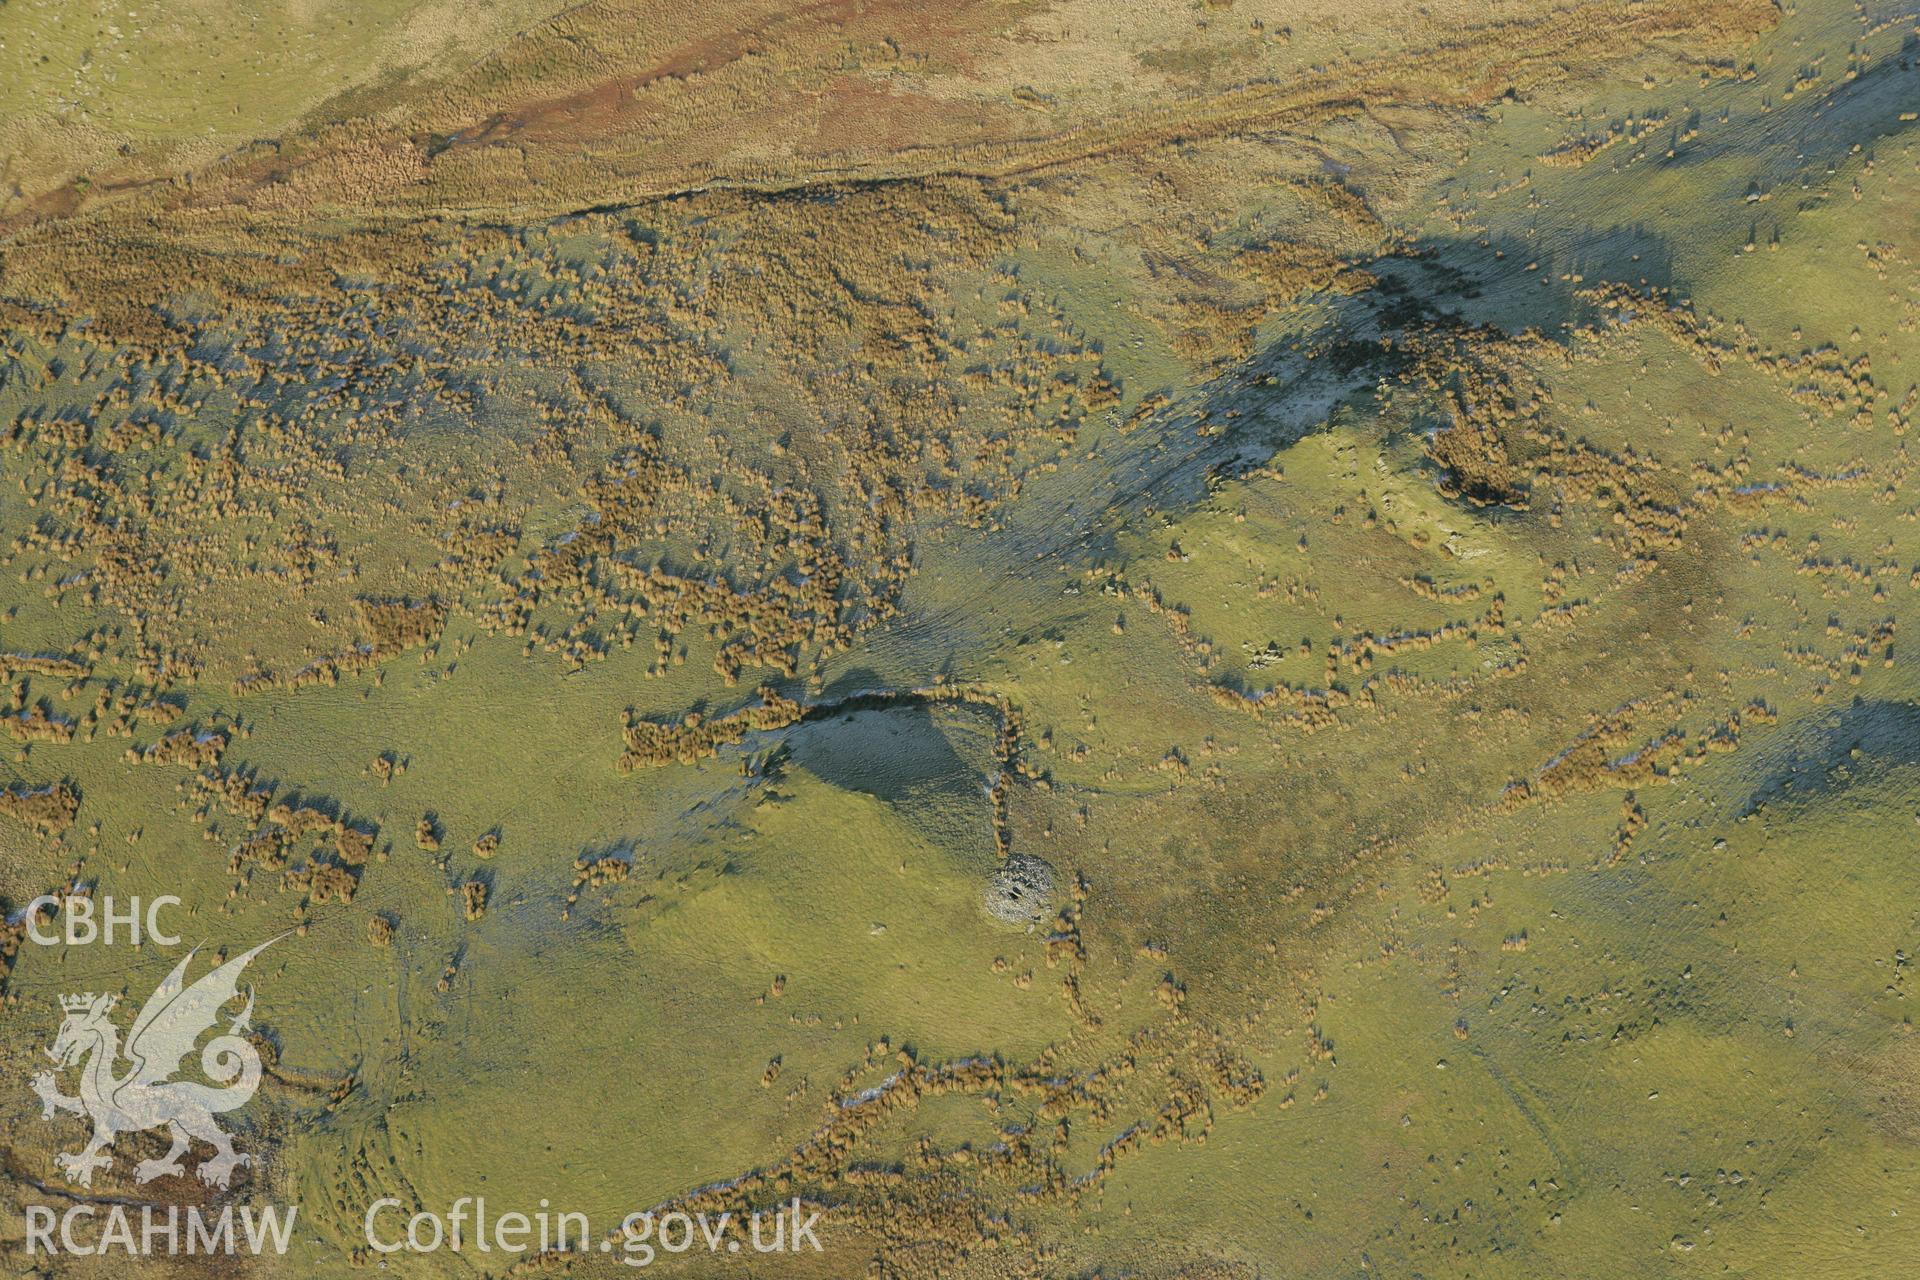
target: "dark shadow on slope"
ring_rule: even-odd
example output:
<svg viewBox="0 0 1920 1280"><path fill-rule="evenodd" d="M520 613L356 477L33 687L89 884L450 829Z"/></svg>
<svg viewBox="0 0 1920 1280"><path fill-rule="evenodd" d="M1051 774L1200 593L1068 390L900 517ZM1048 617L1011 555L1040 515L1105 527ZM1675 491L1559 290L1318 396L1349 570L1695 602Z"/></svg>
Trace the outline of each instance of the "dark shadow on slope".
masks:
<svg viewBox="0 0 1920 1280"><path fill-rule="evenodd" d="M1862 700L1804 726L1765 758L1757 780L1737 813L1742 819L1764 808L1800 807L1837 795L1858 783L1875 780L1894 770L1920 764L1920 704L1879 699Z"/></svg>
<svg viewBox="0 0 1920 1280"><path fill-rule="evenodd" d="M919 705L897 705L891 708L855 710L793 728L787 735L792 760L826 782L843 789L864 792L896 804L929 785L977 794L981 785L978 771L969 767L953 747L927 707Z"/></svg>

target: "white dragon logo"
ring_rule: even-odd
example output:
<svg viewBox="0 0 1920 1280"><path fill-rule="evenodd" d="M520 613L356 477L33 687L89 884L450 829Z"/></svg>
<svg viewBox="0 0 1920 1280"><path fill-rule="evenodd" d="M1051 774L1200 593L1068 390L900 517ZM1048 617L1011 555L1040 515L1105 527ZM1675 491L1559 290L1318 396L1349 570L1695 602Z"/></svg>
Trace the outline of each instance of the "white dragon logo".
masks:
<svg viewBox="0 0 1920 1280"><path fill-rule="evenodd" d="M201 1068L224 1088L171 1079L202 1033L215 1024L224 1005L237 996L240 974L277 937L223 964L188 987L184 976L198 948L183 959L145 1002L129 1033L125 1054L129 1065L123 1074L114 1074L121 1055L118 1031L108 1017L119 997L109 994L60 997L66 1015L48 1055L63 1069L88 1058L81 1072L78 1098L61 1093L52 1071L42 1071L31 1081L48 1120L61 1110L89 1117L95 1129L83 1151L56 1154L55 1164L79 1186L91 1186L93 1173L112 1164L106 1152L118 1134L167 1126L173 1145L163 1158L140 1161L134 1172L137 1183L185 1171L180 1161L194 1138L215 1148L216 1154L198 1164L197 1175L206 1184L226 1188L235 1169L250 1163L250 1156L235 1152L231 1137L214 1123L213 1115L238 1109L252 1097L262 1076L259 1052L244 1038L254 1006L250 988L244 1009L201 1052Z"/></svg>

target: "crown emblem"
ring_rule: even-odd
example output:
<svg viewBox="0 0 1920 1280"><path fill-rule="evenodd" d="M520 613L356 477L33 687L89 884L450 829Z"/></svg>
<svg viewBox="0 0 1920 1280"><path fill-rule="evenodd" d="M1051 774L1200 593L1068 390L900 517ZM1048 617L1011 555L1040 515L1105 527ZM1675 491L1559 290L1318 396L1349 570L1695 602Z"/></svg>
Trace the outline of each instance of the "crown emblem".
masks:
<svg viewBox="0 0 1920 1280"><path fill-rule="evenodd" d="M63 1009L69 1012L77 1012L89 1009L96 999L95 993L88 992L76 995L64 995L59 998Z"/></svg>

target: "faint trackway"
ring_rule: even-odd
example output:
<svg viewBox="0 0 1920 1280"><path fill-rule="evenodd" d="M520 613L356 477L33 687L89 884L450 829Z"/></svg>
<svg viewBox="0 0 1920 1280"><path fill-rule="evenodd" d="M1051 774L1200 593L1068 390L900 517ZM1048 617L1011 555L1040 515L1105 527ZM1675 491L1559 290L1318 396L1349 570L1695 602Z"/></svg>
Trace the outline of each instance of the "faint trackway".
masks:
<svg viewBox="0 0 1920 1280"><path fill-rule="evenodd" d="M612 211L711 191L736 190L771 195L824 186L905 182L944 178L1008 180L1145 148L1399 108L1477 109L1510 94L1521 94L1565 78L1571 65L1616 60L1653 43L1698 31L1698 15L1684 5L1641 4L1610 13L1579 16L1562 13L1477 30L1459 42L1309 74L1290 82L1261 81L1232 88L1205 99L1137 110L1116 119L1052 133L955 147L902 148L874 158L851 153L839 164L810 165L787 174L706 173L687 165L672 170L647 165L647 176L611 183L594 201L541 205L389 201L382 209L377 195L359 215L368 222L410 222L423 218L529 221ZM323 145L290 163L277 153L269 169L229 155L200 171L210 176L227 167L232 180L196 182L176 202L201 208L244 204L246 192L269 180L282 181L291 170L327 164L335 153ZM499 112L439 137L442 145L521 145L511 112ZM42 221L43 210L0 221L0 244L17 241L28 227L55 225L88 203L76 198ZM424 137L416 123L391 136L386 146L418 153ZM638 129L645 121L620 119L609 123ZM106 191L114 180L102 173L95 188Z"/></svg>

